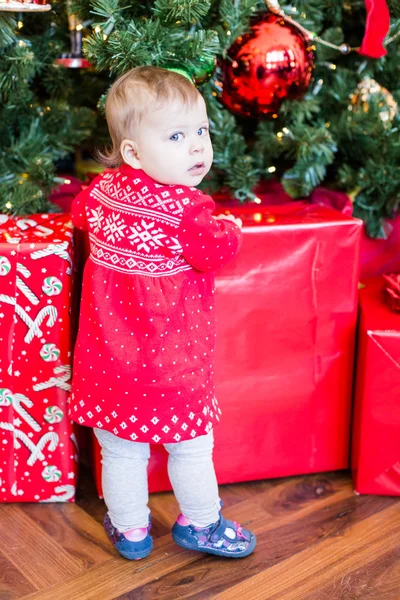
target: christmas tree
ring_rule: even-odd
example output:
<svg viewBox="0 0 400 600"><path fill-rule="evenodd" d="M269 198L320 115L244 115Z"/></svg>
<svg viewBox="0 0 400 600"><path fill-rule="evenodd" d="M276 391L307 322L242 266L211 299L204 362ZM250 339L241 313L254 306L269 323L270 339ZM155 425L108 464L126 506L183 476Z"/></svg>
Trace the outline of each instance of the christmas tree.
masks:
<svg viewBox="0 0 400 600"><path fill-rule="evenodd" d="M85 75L74 69L68 69L56 62L61 55L70 52L70 43L66 2L58 1L49 11L41 12L41 5L34 5L35 11L21 4L21 12L13 1L10 6L17 12L7 12L8 3L0 5L0 133L1 145L0 168L0 212L12 214L25 214L55 210L49 201L50 191L65 180L57 176L57 164L90 136L96 121L95 107L97 99L90 101L89 84L83 82Z"/></svg>
<svg viewBox="0 0 400 600"><path fill-rule="evenodd" d="M396 101L400 98L397 77L399 53L400 10L395 4L390 6L391 27L387 32L389 14L385 2L375 4L375 14L359 0L344 2L337 0L294 0L290 5L274 6L248 0L157 0L151 3L130 3L123 0L96 0L90 3L95 20L95 32L87 39L86 50L89 60L101 71L108 71L112 79L136 65L149 64L180 70L192 77L207 100L215 155L213 171L205 184L213 191L226 188L240 201L256 200L254 189L263 178L279 177L286 191L294 198L306 197L320 184L347 192L354 202L354 213L365 221L370 236L385 236L384 219L393 216L399 205L400 183L398 129L399 120ZM254 91L254 82L261 90L257 101ZM297 52L303 43L303 57ZM386 50L381 43L386 34ZM264 65L259 62L264 52ZM214 58L219 61L214 71Z"/></svg>
<svg viewBox="0 0 400 600"><path fill-rule="evenodd" d="M400 34L400 8L394 1L387 7L386 0L342 2L338 0L296 0L281 7L275 3L247 0L161 0L131 3L127 0L86 0L72 3L72 11L91 17L91 26L84 41L86 57L109 85L117 76L138 65L149 64L176 70L191 78L207 100L215 156L213 169L204 185L212 192L224 190L242 202L257 201L257 185L264 179L278 178L292 198L305 198L319 185L347 192L354 203L354 214L365 221L370 236L385 237L385 219L392 217L399 207L400 185L397 102L400 98L397 76ZM46 130L44 136L37 129L41 120L36 117L32 131L28 128L29 118L17 118L31 102L32 89L24 81L32 81L32 75L18 72L14 87L1 85L6 113L11 112L16 123L37 140L37 149L48 148L52 133ZM54 68L52 61L13 61L13 69L35 69L40 78L54 86L61 76L49 76ZM85 135L85 128L68 121L73 116L68 112L68 118L61 120L62 130L68 133L63 149L67 151ZM3 55L23 52L10 25L3 37ZM15 164L3 158L0 171L2 181L7 180L7 173L15 171ZM8 185L15 205L22 203L15 177ZM27 154L22 147L17 153L31 169L35 169L35 157ZM53 28L43 24L39 36L42 49ZM12 128L8 128L8 146L15 146ZM55 171L43 167L49 185ZM41 102L38 110L43 112L49 104ZM100 111L106 96L102 94L99 101ZM15 95L18 99L18 111L14 110ZM60 152L61 135L56 135ZM49 122L45 111L42 122ZM27 166L19 172L29 173Z"/></svg>

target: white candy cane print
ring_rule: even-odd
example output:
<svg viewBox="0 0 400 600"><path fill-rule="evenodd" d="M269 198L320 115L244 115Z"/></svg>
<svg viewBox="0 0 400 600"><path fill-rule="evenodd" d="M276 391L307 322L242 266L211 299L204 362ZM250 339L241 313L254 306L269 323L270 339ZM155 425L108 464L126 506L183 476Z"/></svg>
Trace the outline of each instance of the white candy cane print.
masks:
<svg viewBox="0 0 400 600"><path fill-rule="evenodd" d="M31 277L31 273L27 267L21 263L17 263L17 271L19 272L27 278Z"/></svg>
<svg viewBox="0 0 400 600"><path fill-rule="evenodd" d="M39 304L39 299L34 293L21 278L17 275L16 279L16 283L17 287L27 298L31 303L35 305ZM22 263L17 263L17 271L23 275L27 278L31 277L31 273Z"/></svg>
<svg viewBox="0 0 400 600"><path fill-rule="evenodd" d="M48 327L52 327L55 323L57 318L57 309L53 306L48 305L42 308L37 315L24 339L25 343L29 343L33 340L34 336L41 337L42 333L39 327L47 316L48 318L46 324ZM18 315L18 305L16 305L16 311Z"/></svg>
<svg viewBox="0 0 400 600"><path fill-rule="evenodd" d="M53 432L47 432L42 436L29 457L27 463L30 467L38 460L44 460L45 457L42 451L47 443L50 452L54 452L57 447L59 442L59 438L57 433Z"/></svg>
<svg viewBox="0 0 400 600"><path fill-rule="evenodd" d="M41 431L42 427L40 425L20 404L24 404L30 409L33 405L33 401L24 395L19 393L17 393L12 395L12 404L16 411L30 426L35 432Z"/></svg>
<svg viewBox="0 0 400 600"><path fill-rule="evenodd" d="M54 254L62 258L68 262L70 266L68 267L67 272L68 276L72 271L72 260L70 255L67 250L69 244L68 242L64 242L57 245L53 244L49 244L47 248L36 251L31 254L31 259L35 260Z"/></svg>
<svg viewBox="0 0 400 600"><path fill-rule="evenodd" d="M4 302L15 306L15 312L28 327L28 331L24 339L25 343L30 343L35 336L42 337L43 334L39 327L48 315L47 326L49 327L53 326L57 318L57 309L53 306L46 306L41 309L34 320L30 317L22 307L16 303L16 299L10 296L0 294L0 302Z"/></svg>
<svg viewBox="0 0 400 600"><path fill-rule="evenodd" d="M45 382L40 383L33 386L33 391L41 391L53 387L57 387L65 391L71 391L71 384L67 382L71 379L71 369L70 365L63 365L54 368L54 374L58 375L59 374L63 373L63 375L56 377L52 377Z"/></svg>
<svg viewBox="0 0 400 600"><path fill-rule="evenodd" d="M16 279L16 285L18 289L22 292L33 305L38 305L39 303L39 299L34 293L21 278L17 276Z"/></svg>
<svg viewBox="0 0 400 600"><path fill-rule="evenodd" d="M40 500L40 502L65 502L72 499L75 495L75 486L70 484L66 484L59 486L55 487L54 490L57 493L48 498L49 499Z"/></svg>
<svg viewBox="0 0 400 600"><path fill-rule="evenodd" d="M16 223L20 230L25 230L30 228L34 228L33 234L39 237L44 237L51 234L55 231L41 224L37 224L33 219L19 219Z"/></svg>
<svg viewBox="0 0 400 600"><path fill-rule="evenodd" d="M17 227L23 231L28 229L30 227L34 227L38 224L32 219L18 219L16 222Z"/></svg>
<svg viewBox="0 0 400 600"><path fill-rule="evenodd" d="M0 429L13 432L14 436L14 448L17 449L21 448L21 445L18 440L20 440L27 448L31 453L35 451L36 447L34 443L31 440L25 433L21 431L16 429L11 423L4 422L0 422Z"/></svg>
<svg viewBox="0 0 400 600"><path fill-rule="evenodd" d="M36 445L32 441L25 433L17 429L10 423L4 422L0 422L0 429L12 431L14 436L14 448L18 449L21 448L20 440L31 453L27 463L30 467L38 460L45 461L45 457L42 451L46 444L49 442L49 449L52 453L56 449L59 441L58 435L54 432L49 432L44 434Z"/></svg>

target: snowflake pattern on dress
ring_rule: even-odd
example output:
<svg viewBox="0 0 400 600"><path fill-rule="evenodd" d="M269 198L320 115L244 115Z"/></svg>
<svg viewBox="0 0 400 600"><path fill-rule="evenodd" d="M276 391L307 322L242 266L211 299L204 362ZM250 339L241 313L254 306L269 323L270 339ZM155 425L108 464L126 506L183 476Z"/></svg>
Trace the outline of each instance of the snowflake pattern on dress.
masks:
<svg viewBox="0 0 400 600"><path fill-rule="evenodd" d="M88 222L92 225L94 232L97 233L101 229L104 218L103 211L101 206L99 206L95 209L91 209L90 211L92 215L92 216L88 218Z"/></svg>
<svg viewBox="0 0 400 600"><path fill-rule="evenodd" d="M132 181L119 170L106 173L90 190L86 210L92 254L98 264L124 272L147 275L173 273L190 268L181 256L182 250L176 235L184 208L190 201L194 188L179 188L175 190L174 186L161 186L168 189L156 192L152 185L145 185L139 176Z"/></svg>

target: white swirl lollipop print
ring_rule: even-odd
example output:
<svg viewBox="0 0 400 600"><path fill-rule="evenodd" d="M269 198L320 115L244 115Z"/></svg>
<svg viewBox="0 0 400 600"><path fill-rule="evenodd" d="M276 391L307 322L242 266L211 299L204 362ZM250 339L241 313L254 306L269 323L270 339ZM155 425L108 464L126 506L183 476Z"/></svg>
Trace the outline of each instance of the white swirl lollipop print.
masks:
<svg viewBox="0 0 400 600"><path fill-rule="evenodd" d="M52 424L54 423L58 423L62 421L64 415L63 411L60 407L56 406L50 406L48 407L47 407L44 413L44 417L45 421Z"/></svg>
<svg viewBox="0 0 400 600"><path fill-rule="evenodd" d="M12 404L13 396L11 390L10 390L6 388L0 388L0 406L9 406Z"/></svg>
<svg viewBox="0 0 400 600"><path fill-rule="evenodd" d="M49 343L43 345L40 351L40 355L43 360L47 362L51 362L55 361L59 358L60 354L60 351L54 343Z"/></svg>
<svg viewBox="0 0 400 600"><path fill-rule="evenodd" d="M50 296L54 296L60 294L62 290L62 283L57 277L51 276L53 277L49 277L45 278L42 287L43 292L47 295Z"/></svg>
<svg viewBox="0 0 400 600"><path fill-rule="evenodd" d="M6 275L10 272L11 268L11 264L8 259L4 256L0 256L0 276L4 276Z"/></svg>
<svg viewBox="0 0 400 600"><path fill-rule="evenodd" d="M60 480L62 473L60 469L53 465L49 465L44 468L41 474L43 478L44 479L49 482L56 482Z"/></svg>

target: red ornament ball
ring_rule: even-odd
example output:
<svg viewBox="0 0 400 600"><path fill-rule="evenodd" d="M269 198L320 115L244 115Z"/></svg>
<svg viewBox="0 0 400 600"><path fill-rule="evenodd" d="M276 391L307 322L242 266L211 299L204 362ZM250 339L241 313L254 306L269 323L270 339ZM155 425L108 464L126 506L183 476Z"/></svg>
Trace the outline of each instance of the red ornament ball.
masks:
<svg viewBox="0 0 400 600"><path fill-rule="evenodd" d="M314 63L314 53L312 43L300 29L280 16L268 12L259 17L252 23L250 32L238 38L228 51L228 57L219 63L222 76L220 83L220 100L233 113L244 116L257 118L278 113L282 100L300 98L306 91L311 79Z"/></svg>

